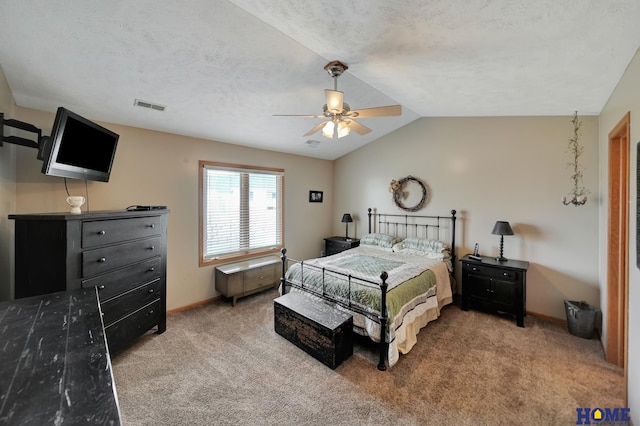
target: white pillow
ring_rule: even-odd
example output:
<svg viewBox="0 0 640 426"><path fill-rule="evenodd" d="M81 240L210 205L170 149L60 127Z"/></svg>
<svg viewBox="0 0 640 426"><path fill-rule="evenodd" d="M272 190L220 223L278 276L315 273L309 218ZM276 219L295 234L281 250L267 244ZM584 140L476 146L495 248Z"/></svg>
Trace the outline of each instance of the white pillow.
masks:
<svg viewBox="0 0 640 426"><path fill-rule="evenodd" d="M390 235L379 233L371 233L364 236L360 239L360 245L375 246L379 248L383 248L391 250L394 246L394 245L402 240L400 237L395 237Z"/></svg>
<svg viewBox="0 0 640 426"><path fill-rule="evenodd" d="M442 253L449 250L447 245L441 241L437 240L431 240L423 238L410 237L403 240L401 243L394 247L394 249L402 250L409 249L426 253Z"/></svg>

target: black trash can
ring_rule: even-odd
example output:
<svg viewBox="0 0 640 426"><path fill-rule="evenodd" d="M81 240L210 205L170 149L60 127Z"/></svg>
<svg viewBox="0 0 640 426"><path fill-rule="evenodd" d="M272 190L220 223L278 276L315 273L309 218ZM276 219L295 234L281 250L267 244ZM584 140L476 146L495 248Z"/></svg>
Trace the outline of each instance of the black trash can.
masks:
<svg viewBox="0 0 640 426"><path fill-rule="evenodd" d="M573 301L565 300L564 303L569 332L573 335L587 339L592 339L595 328L596 320L599 309L583 301Z"/></svg>

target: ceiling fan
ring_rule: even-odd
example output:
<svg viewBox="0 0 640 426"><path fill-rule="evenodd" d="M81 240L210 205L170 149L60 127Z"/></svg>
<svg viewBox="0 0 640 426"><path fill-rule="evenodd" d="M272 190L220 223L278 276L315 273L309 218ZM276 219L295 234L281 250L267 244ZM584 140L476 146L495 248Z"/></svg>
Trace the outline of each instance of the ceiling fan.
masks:
<svg viewBox="0 0 640 426"><path fill-rule="evenodd" d="M290 116L299 117L320 118L325 120L308 131L304 136L309 136L321 130L324 136L330 138L340 138L349 135L351 129L362 136L368 133L372 130L357 122L354 118L368 118L392 116L400 116L402 112L400 105L383 106L356 110L351 110L348 104L344 100L344 93L337 90L337 79L341 74L349 68L346 65L338 61L331 61L324 68L334 80L334 90L325 89L326 104L323 107L323 113L316 115L273 115L276 116Z"/></svg>

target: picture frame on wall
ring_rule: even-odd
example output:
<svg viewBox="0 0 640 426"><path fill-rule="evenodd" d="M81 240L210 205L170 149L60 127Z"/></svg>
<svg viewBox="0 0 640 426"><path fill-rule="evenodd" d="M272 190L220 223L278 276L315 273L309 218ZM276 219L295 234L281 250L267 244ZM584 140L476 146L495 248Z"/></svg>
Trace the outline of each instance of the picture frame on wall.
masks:
<svg viewBox="0 0 640 426"><path fill-rule="evenodd" d="M310 190L309 193L309 202L323 203L323 193L322 191Z"/></svg>

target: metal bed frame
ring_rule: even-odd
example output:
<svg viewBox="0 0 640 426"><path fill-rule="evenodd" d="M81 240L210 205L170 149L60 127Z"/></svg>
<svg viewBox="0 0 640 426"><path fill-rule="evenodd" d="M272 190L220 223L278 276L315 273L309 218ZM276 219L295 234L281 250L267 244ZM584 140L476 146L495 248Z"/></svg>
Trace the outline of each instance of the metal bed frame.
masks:
<svg viewBox="0 0 640 426"><path fill-rule="evenodd" d="M287 293L287 287L294 287L312 294L330 302L337 304L351 311L356 312L380 324L379 349L379 361L377 368L382 371L387 370L388 346L387 338L388 316L386 302L388 285L386 282L388 275L386 271L381 271L379 283L357 277L357 284L381 290L381 303L380 312L377 316L352 302L351 296L345 301L325 293L324 278L327 271L333 275L342 276L348 282L349 288L348 294L351 295L352 276L314 265L306 265L304 261L292 259L286 256L286 248L282 248L281 253L282 264L281 291L283 295ZM406 238L413 236L423 238L428 238L441 240L443 229L450 231L450 239L451 263L455 264L456 255L455 242L456 210L451 210L449 216L394 214L379 213L369 207L368 212L368 233L378 232ZM322 272L323 281L322 292L304 286L304 268L309 268ZM290 263L299 263L301 267L301 275L300 284L286 280L286 274ZM403 229L403 233L398 231Z"/></svg>

